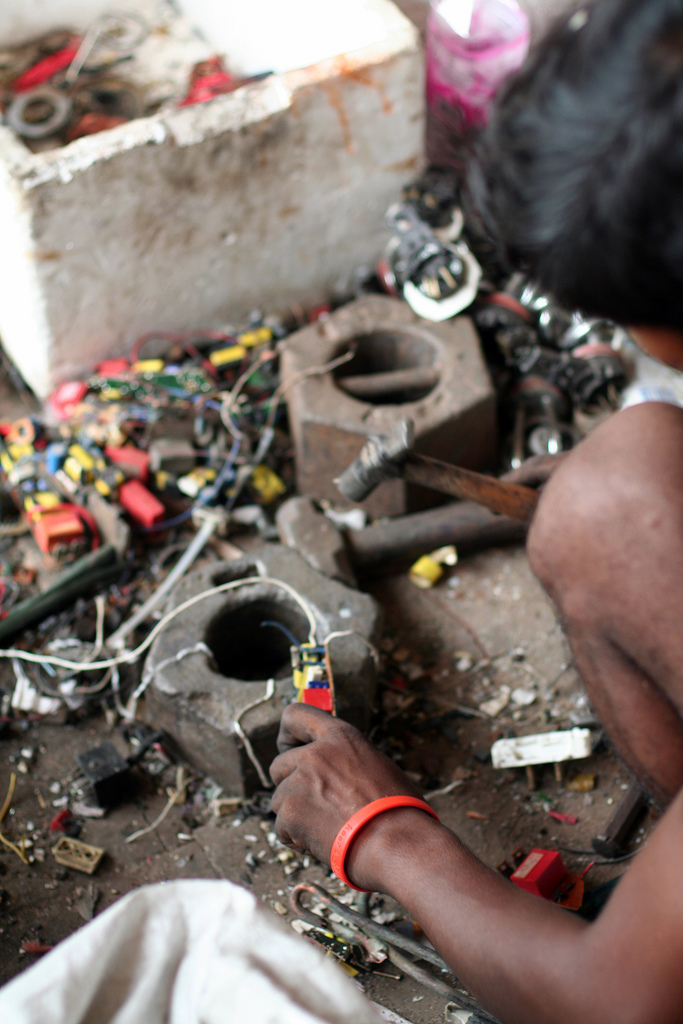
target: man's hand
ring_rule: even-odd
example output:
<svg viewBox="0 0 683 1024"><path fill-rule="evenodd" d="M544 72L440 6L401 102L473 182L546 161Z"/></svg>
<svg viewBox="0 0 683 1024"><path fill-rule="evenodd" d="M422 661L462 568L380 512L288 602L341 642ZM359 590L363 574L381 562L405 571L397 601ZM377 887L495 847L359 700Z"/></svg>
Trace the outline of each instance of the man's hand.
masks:
<svg viewBox="0 0 683 1024"><path fill-rule="evenodd" d="M321 861L328 864L332 845L339 830L354 813L371 801L390 795L421 795L391 760L371 746L357 729L323 711L301 704L287 706L283 714L278 741L279 756L271 763L270 774L277 787L271 804L277 816L276 833L285 845L310 852ZM351 868L355 885L371 888L375 883L370 840L375 832L372 821L353 844L354 854ZM405 811L423 817L424 811ZM403 809L390 814L404 813Z"/></svg>

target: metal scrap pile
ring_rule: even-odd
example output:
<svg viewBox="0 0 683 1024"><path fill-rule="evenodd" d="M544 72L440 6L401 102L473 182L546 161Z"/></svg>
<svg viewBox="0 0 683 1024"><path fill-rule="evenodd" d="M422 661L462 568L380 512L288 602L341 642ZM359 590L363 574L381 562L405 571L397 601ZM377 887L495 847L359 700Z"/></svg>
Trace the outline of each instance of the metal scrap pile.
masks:
<svg viewBox="0 0 683 1024"><path fill-rule="evenodd" d="M374 278L366 277L364 288L377 287L404 298L418 315L438 323L467 311L477 325L499 396L502 434L501 468L516 468L526 457L569 450L599 417L619 408L620 392L626 385L629 365L623 351L630 345L624 329L611 322L586 318L579 312L565 310L523 274L506 271L497 260L495 250L470 211L466 217L457 179L450 173L433 170L405 189L402 202L391 208L386 219L393 235Z"/></svg>
<svg viewBox="0 0 683 1024"><path fill-rule="evenodd" d="M269 72L246 79L231 73L220 56L212 56L195 64L190 71L189 80L178 89L170 82L150 81L149 87L142 85L140 74L132 74L129 64L139 53L141 47L153 33L163 37L167 30L163 24L152 27L139 13L113 12L96 19L82 36L69 30L56 31L0 54L0 107L6 124L34 151L65 145L81 137L98 133L152 113L163 103L169 106L191 106L233 91L242 85L266 76Z"/></svg>

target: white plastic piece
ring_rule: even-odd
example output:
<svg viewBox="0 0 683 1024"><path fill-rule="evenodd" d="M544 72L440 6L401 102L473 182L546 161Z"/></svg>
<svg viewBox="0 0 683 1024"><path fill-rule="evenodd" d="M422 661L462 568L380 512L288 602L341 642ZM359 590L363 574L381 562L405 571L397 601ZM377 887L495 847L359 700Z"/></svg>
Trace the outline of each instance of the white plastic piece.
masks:
<svg viewBox="0 0 683 1024"><path fill-rule="evenodd" d="M537 693L536 690L519 687L512 691L511 696L512 702L519 707L525 707L533 704L537 697Z"/></svg>
<svg viewBox="0 0 683 1024"><path fill-rule="evenodd" d="M503 685L496 696L484 702L479 705L479 710L491 718L495 717L506 708L510 700L510 687Z"/></svg>
<svg viewBox="0 0 683 1024"><path fill-rule="evenodd" d="M57 713L61 706L61 700L41 694L32 684L18 661L13 661L16 678L16 682L11 701L11 705L14 710L41 715L52 715Z"/></svg>
<svg viewBox="0 0 683 1024"><path fill-rule="evenodd" d="M575 728L571 730L536 734L507 739L500 739L491 746L492 763L495 768L508 768L539 764L554 763L588 757L591 753L591 737L589 728Z"/></svg>

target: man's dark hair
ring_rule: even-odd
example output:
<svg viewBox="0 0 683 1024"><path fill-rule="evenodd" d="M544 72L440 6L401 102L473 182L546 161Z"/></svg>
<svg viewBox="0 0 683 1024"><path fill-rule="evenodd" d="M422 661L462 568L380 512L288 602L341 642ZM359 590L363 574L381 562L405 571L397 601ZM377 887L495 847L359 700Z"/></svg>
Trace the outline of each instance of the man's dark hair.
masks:
<svg viewBox="0 0 683 1024"><path fill-rule="evenodd" d="M663 326L683 330L683 0L595 0L552 31L505 90L481 141L480 158L470 173L474 201L511 265L523 266L565 306L634 326Z"/></svg>

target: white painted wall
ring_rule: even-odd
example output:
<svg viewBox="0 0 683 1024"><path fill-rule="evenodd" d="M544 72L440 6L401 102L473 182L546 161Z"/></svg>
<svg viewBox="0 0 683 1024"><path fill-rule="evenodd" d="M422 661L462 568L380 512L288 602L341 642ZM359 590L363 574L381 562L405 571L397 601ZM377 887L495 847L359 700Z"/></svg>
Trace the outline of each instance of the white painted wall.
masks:
<svg viewBox="0 0 683 1024"><path fill-rule="evenodd" d="M228 54L236 70L249 75L269 70L281 73L308 66L344 53L387 42L402 20L400 12L389 5L379 6L371 0L344 0L343 4L330 0L179 0L179 8L221 52Z"/></svg>

